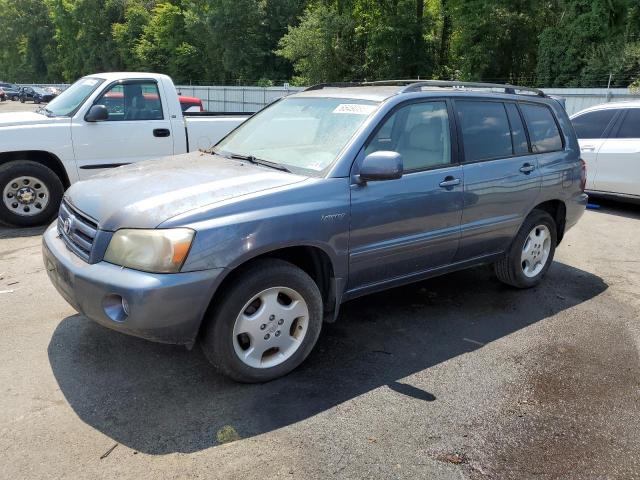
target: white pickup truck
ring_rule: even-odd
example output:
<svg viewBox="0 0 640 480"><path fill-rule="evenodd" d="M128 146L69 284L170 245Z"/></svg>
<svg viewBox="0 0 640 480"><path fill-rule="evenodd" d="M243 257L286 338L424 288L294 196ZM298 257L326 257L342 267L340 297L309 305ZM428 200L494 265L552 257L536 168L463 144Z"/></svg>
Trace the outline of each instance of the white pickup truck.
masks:
<svg viewBox="0 0 640 480"><path fill-rule="evenodd" d="M121 72L90 75L80 79L47 105L34 112L0 113L0 190L3 200L0 204L0 221L15 226L30 226L45 223L56 214L64 191L71 184L103 170L148 159L163 157L211 147L250 115L242 113L183 113L174 84L167 75L145 73Z"/></svg>

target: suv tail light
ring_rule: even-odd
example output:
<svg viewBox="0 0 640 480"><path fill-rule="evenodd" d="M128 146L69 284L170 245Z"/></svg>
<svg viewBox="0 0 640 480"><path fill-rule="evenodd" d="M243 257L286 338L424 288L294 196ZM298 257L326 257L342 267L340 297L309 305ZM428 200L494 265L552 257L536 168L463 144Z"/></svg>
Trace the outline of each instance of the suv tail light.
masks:
<svg viewBox="0 0 640 480"><path fill-rule="evenodd" d="M580 159L581 165L581 172L580 187L583 193L586 187L586 174L587 176L586 162L582 159Z"/></svg>

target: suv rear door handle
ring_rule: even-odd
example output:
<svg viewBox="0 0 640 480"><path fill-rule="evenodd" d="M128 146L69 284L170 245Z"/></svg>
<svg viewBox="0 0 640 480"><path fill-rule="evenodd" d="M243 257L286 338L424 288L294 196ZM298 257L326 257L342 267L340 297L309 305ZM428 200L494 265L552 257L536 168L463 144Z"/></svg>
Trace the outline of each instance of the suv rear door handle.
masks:
<svg viewBox="0 0 640 480"><path fill-rule="evenodd" d="M460 184L461 182L460 178L455 178L451 176L447 176L443 181L439 183L439 186L443 188L447 188L448 189Z"/></svg>
<svg viewBox="0 0 640 480"><path fill-rule="evenodd" d="M535 170L536 167L535 166L528 163L526 163L518 170L523 173L528 174Z"/></svg>
<svg viewBox="0 0 640 480"><path fill-rule="evenodd" d="M154 129L153 131L153 135L156 137L166 137L170 136L170 131L169 129L161 128L159 129Z"/></svg>

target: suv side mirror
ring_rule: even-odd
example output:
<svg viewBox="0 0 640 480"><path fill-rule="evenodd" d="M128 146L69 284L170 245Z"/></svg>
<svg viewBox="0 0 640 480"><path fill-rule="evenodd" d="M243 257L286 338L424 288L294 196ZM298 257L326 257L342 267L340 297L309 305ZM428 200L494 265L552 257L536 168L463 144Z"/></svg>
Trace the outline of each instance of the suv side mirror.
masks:
<svg viewBox="0 0 640 480"><path fill-rule="evenodd" d="M85 116L85 120L88 122L95 122L108 120L109 114L107 108L103 105L93 105Z"/></svg>
<svg viewBox="0 0 640 480"><path fill-rule="evenodd" d="M365 157L360 168L359 181L363 182L372 181L380 181L398 179L402 177L403 173L403 161L400 153L392 151L377 151L370 154Z"/></svg>

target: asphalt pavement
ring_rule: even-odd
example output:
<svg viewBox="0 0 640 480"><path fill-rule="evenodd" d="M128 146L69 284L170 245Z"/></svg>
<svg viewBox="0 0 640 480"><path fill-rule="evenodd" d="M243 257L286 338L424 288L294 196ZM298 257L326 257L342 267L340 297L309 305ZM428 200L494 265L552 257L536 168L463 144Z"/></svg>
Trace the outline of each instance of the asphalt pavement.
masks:
<svg viewBox="0 0 640 480"><path fill-rule="evenodd" d="M199 350L155 344L109 331L74 313L49 282L41 260L41 229L0 229L0 431L3 478L206 478L210 479L281 478L304 479L347 478L640 478L640 363L638 354L640 298L640 208L609 203L599 210L587 211L579 224L568 233L544 282L533 290L519 291L501 285L486 266L347 302L337 323L325 325L318 346L301 368L284 378L262 385L239 385L216 374Z"/></svg>

